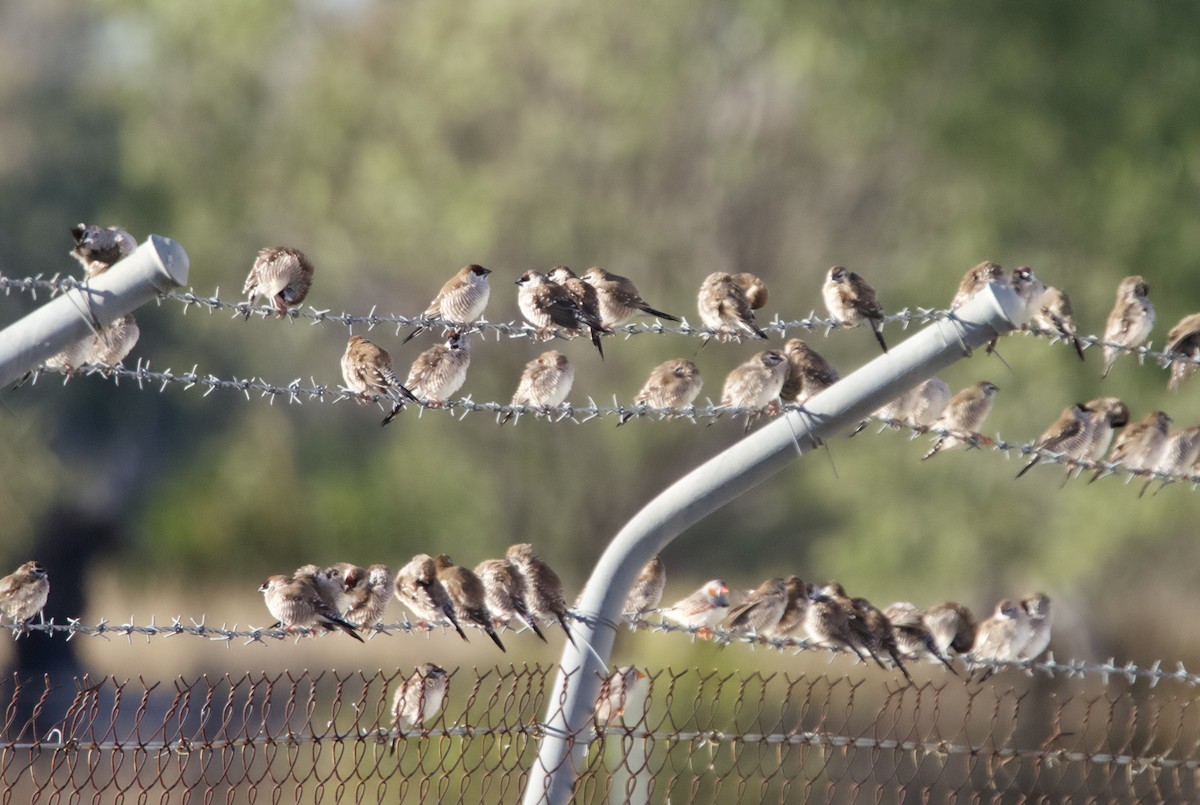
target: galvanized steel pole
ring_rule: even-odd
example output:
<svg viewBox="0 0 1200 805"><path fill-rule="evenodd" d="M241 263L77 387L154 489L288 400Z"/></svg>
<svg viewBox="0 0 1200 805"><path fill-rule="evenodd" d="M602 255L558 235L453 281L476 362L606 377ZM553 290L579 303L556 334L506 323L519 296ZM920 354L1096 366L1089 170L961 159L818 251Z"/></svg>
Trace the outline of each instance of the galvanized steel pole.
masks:
<svg viewBox="0 0 1200 805"><path fill-rule="evenodd" d="M100 275L62 294L0 332L0 387L7 386L69 345L87 337L95 328L105 326L163 293L186 284L188 273L188 258L181 246L174 240L152 235L131 254Z"/></svg>
<svg viewBox="0 0 1200 805"><path fill-rule="evenodd" d="M639 569L685 529L775 474L825 439L867 416L891 400L992 339L1024 324L1023 304L1006 284L995 283L944 320L939 320L807 401L803 411L792 411L720 453L669 487L633 517L606 548L584 589L578 608L589 620L574 623L575 645L566 642L556 679L549 693L542 742L524 794L524 805L561 805L568 801L592 736L591 716L602 678L607 671L582 647L585 640L606 664L609 658L622 605Z"/></svg>

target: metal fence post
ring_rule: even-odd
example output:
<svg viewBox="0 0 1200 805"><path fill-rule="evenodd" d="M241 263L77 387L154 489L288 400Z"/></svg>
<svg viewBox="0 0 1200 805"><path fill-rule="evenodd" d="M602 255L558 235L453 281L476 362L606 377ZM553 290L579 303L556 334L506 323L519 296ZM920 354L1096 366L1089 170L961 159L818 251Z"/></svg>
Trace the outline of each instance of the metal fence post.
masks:
<svg viewBox="0 0 1200 805"><path fill-rule="evenodd" d="M89 335L94 327L106 325L163 293L187 284L188 258L181 246L173 240L152 234L134 252L102 274L63 293L48 303L0 331L0 387L7 386L69 345Z"/></svg>
<svg viewBox="0 0 1200 805"><path fill-rule="evenodd" d="M828 437L867 416L889 401L990 340L1024 324L1023 305L1007 284L994 283L946 319L937 321L807 401L803 411L791 411L715 456L659 494L622 528L600 558L583 591L578 609L586 620L572 625L576 643L566 642L553 688L549 690L542 742L524 794L523 805L560 805L568 801L591 738L591 714L605 669L582 647L585 640L605 664L610 656L622 604L640 568L685 529L778 472Z"/></svg>

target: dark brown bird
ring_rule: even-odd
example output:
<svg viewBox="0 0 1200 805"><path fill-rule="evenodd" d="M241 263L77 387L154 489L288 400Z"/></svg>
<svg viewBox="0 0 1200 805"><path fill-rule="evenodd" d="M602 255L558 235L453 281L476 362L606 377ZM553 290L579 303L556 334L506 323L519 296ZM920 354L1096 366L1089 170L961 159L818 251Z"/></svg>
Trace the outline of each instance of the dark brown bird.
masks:
<svg viewBox="0 0 1200 805"><path fill-rule="evenodd" d="M485 602L496 626L507 626L515 616L527 626L544 642L548 642L535 617L530 612L524 598L525 579L510 561L506 558L486 560L477 565L474 571L484 585L486 595Z"/></svg>
<svg viewBox="0 0 1200 805"><path fill-rule="evenodd" d="M289 247L268 247L260 250L247 278L242 293L248 296L251 307L259 295L264 296L270 300L275 309L277 318L283 318L290 308L298 307L304 300L312 284L314 272L314 265L300 250ZM245 316L251 315L248 308Z"/></svg>
<svg viewBox="0 0 1200 805"><path fill-rule="evenodd" d="M856 615L852 607L844 606L811 583L807 585L809 602L805 616L804 628L809 640L818 645L851 651L861 660L866 661L862 649L863 639L860 633L863 625L859 624L857 629L852 629L850 619Z"/></svg>
<svg viewBox="0 0 1200 805"><path fill-rule="evenodd" d="M537 619L552 617L559 622L570 641L574 644L567 618L568 610L566 604L561 581L553 569L534 553L531 544L513 544L507 551L506 556L514 565L525 581L524 597L530 612Z"/></svg>
<svg viewBox="0 0 1200 805"><path fill-rule="evenodd" d="M783 351L788 363L787 374L780 395L781 400L801 402L824 390L839 380L838 372L818 353L799 338L792 338L786 342Z"/></svg>
<svg viewBox="0 0 1200 805"><path fill-rule="evenodd" d="M661 601L665 587L666 577L665 565L659 556L655 556L642 568L629 593L622 611L626 613L637 615L656 609Z"/></svg>
<svg viewBox="0 0 1200 805"><path fill-rule="evenodd" d="M882 335L882 327L884 320L884 312L877 299L875 290L860 276L842 266L834 266L827 274L822 290L822 296L831 317L844 327L854 327L864 322L868 323L884 353L889 350Z"/></svg>
<svg viewBox="0 0 1200 805"><path fill-rule="evenodd" d="M602 344L600 338L601 334L613 332L603 323L598 292L593 286L579 278L570 268L564 265L557 265L552 268L549 276L551 280L566 289L584 315L580 317L581 325L576 332L581 332L585 329L590 333L592 342L603 358Z"/></svg>
<svg viewBox="0 0 1200 805"><path fill-rule="evenodd" d="M1197 366L1195 359L1200 358L1200 312L1183 317L1170 331L1163 351L1175 359L1170 365L1171 370L1168 388L1174 390L1195 373Z"/></svg>
<svg viewBox="0 0 1200 805"><path fill-rule="evenodd" d="M1069 295L1064 291L1052 286L1047 286L1040 300L1040 307L1034 314L1033 323L1038 329L1058 336L1071 342L1081 360L1085 360L1083 347L1076 335L1077 330L1073 315L1073 309Z"/></svg>
<svg viewBox="0 0 1200 805"><path fill-rule="evenodd" d="M541 338L549 337L556 326L568 333L577 333L587 329L592 333L594 343L603 358L603 353L597 333L606 331L598 315L593 315L584 310L568 290L541 272L529 269L515 282L519 286L518 299L519 307L526 319L537 329Z"/></svg>
<svg viewBox="0 0 1200 805"><path fill-rule="evenodd" d="M258 589L263 592L267 609L288 632L300 628L310 628L317 631L339 629L359 641L363 642L354 627L343 619L324 601L311 580L307 578L295 578L284 575L272 575Z"/></svg>
<svg viewBox="0 0 1200 805"><path fill-rule="evenodd" d="M679 318L653 308L644 301L633 282L625 277L605 271L602 267L593 266L584 273L582 280L594 288L598 297L600 313L604 326L611 329L625 323L635 315L641 314L653 316L665 320L678 322Z"/></svg>
<svg viewBox="0 0 1200 805"><path fill-rule="evenodd" d="M70 230L75 244L70 253L83 266L85 277L90 278L97 276L133 252L137 245L135 239L125 230L116 226L105 227L80 223Z"/></svg>
<svg viewBox="0 0 1200 805"><path fill-rule="evenodd" d="M787 582L779 577L766 580L741 603L731 608L722 625L731 632L740 633L752 632L757 635L771 629L777 625L784 612L788 598Z"/></svg>
<svg viewBox="0 0 1200 805"><path fill-rule="evenodd" d="M490 297L490 285L488 279L491 270L479 265L473 264L462 267L450 280L445 283L421 316L425 319L441 319L458 325L461 330L468 324L472 323L481 317ZM415 328L401 343L406 343L424 330L426 326L422 325Z"/></svg>
<svg viewBox="0 0 1200 805"><path fill-rule="evenodd" d="M13 622L22 624L36 614L43 610L48 599L50 585L48 579L48 573L38 561L30 561L22 564L12 573L0 579L0 614L10 618Z"/></svg>
<svg viewBox="0 0 1200 805"><path fill-rule="evenodd" d="M764 630L764 634L770 637L785 638L803 628L808 606L808 589L807 584L793 574L785 580L786 599L782 614L776 624Z"/></svg>
<svg viewBox="0 0 1200 805"><path fill-rule="evenodd" d="M1091 414L1083 403L1077 403L1066 408L1060 415L1039 438L1035 445L1038 450L1065 454L1065 457L1077 460L1081 459L1088 445ZM1017 473L1016 478L1020 478L1042 459L1041 451L1033 455L1028 463Z"/></svg>
<svg viewBox="0 0 1200 805"><path fill-rule="evenodd" d="M471 623L484 631L502 651L506 650L493 626L486 607L486 590L480 578L466 568L453 564L449 556L445 554L439 554L433 558L438 578L449 596L459 623Z"/></svg>
<svg viewBox="0 0 1200 805"><path fill-rule="evenodd" d="M418 554L396 573L394 584L394 595L420 621L426 623L438 623L444 620L449 621L464 641L468 639L459 622L452 602L447 591L439 579L434 559L427 554Z"/></svg>
<svg viewBox="0 0 1200 805"><path fill-rule="evenodd" d="M361 336L354 335L349 338L346 350L341 359L341 367L346 387L355 393L358 403L364 404L377 394L385 396L393 402L393 410L385 419L382 424L386 425L403 408L405 399L419 403L418 398L400 382L394 371L391 357L389 353Z"/></svg>
<svg viewBox="0 0 1200 805"><path fill-rule="evenodd" d="M887 607L884 613L889 620L897 647L902 655L921 661L936 661L941 663L957 677L958 672L938 649L937 644L925 623L920 610L909 602L898 602Z"/></svg>

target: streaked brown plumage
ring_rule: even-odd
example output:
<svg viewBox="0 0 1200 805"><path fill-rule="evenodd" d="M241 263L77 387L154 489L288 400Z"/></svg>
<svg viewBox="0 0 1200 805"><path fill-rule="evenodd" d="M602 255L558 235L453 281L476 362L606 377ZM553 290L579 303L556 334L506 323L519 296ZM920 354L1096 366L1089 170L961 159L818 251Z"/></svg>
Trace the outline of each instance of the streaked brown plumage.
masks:
<svg viewBox="0 0 1200 805"><path fill-rule="evenodd" d="M966 607L953 601L949 601L929 608L922 616L922 620L932 636L939 654L947 657L951 650L958 654L970 653L975 643L978 629L978 622L975 615Z"/></svg>
<svg viewBox="0 0 1200 805"><path fill-rule="evenodd" d="M989 261L984 261L971 268L963 277L950 304L950 309L956 309L967 303L978 293L992 282L1006 282L1007 278L1003 269L999 264Z"/></svg>
<svg viewBox="0 0 1200 805"><path fill-rule="evenodd" d="M715 625L723 619L729 607L728 588L723 580L715 579L707 582L694 592L661 611L664 617L684 626L694 628L707 628Z"/></svg>
<svg viewBox="0 0 1200 805"><path fill-rule="evenodd" d="M468 336L456 330L449 330L444 344L438 344L422 352L412 363L404 385L415 395L422 400L422 404L431 407L441 407L465 382L471 359Z"/></svg>
<svg viewBox="0 0 1200 805"><path fill-rule="evenodd" d="M936 422L934 426L952 432L939 436L930 450L921 460L927 460L942 450L970 443L969 436L960 436L956 433L974 434L976 438L986 442L991 441L978 435L978 431L993 407L995 393L999 390L995 384L985 380L963 389L953 396Z"/></svg>
<svg viewBox="0 0 1200 805"><path fill-rule="evenodd" d="M564 354L556 350L548 350L526 364L511 402L511 406L528 406L548 410L562 404L572 388L576 370ZM515 415L511 410L498 415L498 424L502 425Z"/></svg>
<svg viewBox="0 0 1200 805"><path fill-rule="evenodd" d="M779 396L783 401L796 401L801 402L839 381L838 372L818 353L800 338L791 338L785 344L783 352L787 359L787 370L786 377Z"/></svg>
<svg viewBox="0 0 1200 805"><path fill-rule="evenodd" d="M634 405L655 408L683 409L693 403L703 387L703 379L696 364L684 358L676 358L664 362L653 369L650 375L634 399ZM623 413L618 427L628 421L635 413Z"/></svg>
<svg viewBox="0 0 1200 805"><path fill-rule="evenodd" d="M753 309L745 291L729 273L715 272L707 276L701 285L698 297L698 310L702 323L716 332L716 337L721 341L746 335L765 340L768 335L755 325Z"/></svg>
<svg viewBox="0 0 1200 805"><path fill-rule="evenodd" d="M786 598L784 607L776 623L762 630L765 636L781 638L789 636L802 629L807 612L808 602L808 585L795 575L791 575L785 581Z"/></svg>
<svg viewBox="0 0 1200 805"><path fill-rule="evenodd" d="M804 628L809 640L819 645L851 651L861 660L866 660L861 650L862 637L851 628L850 619L855 613L852 607L844 606L815 585L810 583L807 586L809 602L805 615Z"/></svg>
<svg viewBox="0 0 1200 805"><path fill-rule="evenodd" d="M1172 418L1163 411L1151 411L1138 422L1128 426L1115 441L1107 458L1108 463L1119 463L1137 474L1143 474L1157 465L1164 452ZM1089 482L1093 482L1105 474L1106 470L1102 468L1097 470Z"/></svg>
<svg viewBox="0 0 1200 805"><path fill-rule="evenodd" d="M1170 365L1170 377L1167 388L1174 390L1195 373L1197 366L1193 359L1200 358L1200 313L1194 313L1184 317L1169 331L1164 349L1164 353L1173 354L1176 359Z"/></svg>
<svg viewBox="0 0 1200 805"><path fill-rule="evenodd" d="M665 565L659 556L654 556L640 571L628 595L622 611L626 613L641 614L656 609L661 601L666 581L666 574Z"/></svg>
<svg viewBox="0 0 1200 805"><path fill-rule="evenodd" d="M605 327L613 328L626 322L635 315L644 314L670 321L680 321L676 317L653 308L646 303L631 280L623 276L611 273L597 266L592 266L584 274L581 279L594 288L598 298L600 316Z"/></svg>
<svg viewBox="0 0 1200 805"><path fill-rule="evenodd" d="M593 345L598 349L603 359L603 353L600 337L602 333L610 333L611 329L603 323L598 292L593 286L579 278L570 268L564 265L555 265L549 273L550 279L563 287L571 295L579 309L584 315L580 317L581 323L576 332L589 331Z"/></svg>
<svg viewBox="0 0 1200 805"><path fill-rule="evenodd" d="M515 616L527 626L544 642L548 642L537 621L530 613L524 597L525 581L519 570L506 558L486 560L477 565L474 571L484 585L485 593L485 603L496 626L507 626Z"/></svg>
<svg viewBox="0 0 1200 805"><path fill-rule="evenodd" d="M115 366L123 361L133 349L139 339L140 331L132 314L126 314L57 353L45 362L46 368L72 376L76 370L85 365L100 365Z"/></svg>
<svg viewBox="0 0 1200 805"><path fill-rule="evenodd" d="M345 609L343 616L346 621L359 628L369 628L378 623L382 618L388 602L392 595L394 581L390 571L384 564L373 564L368 567L363 575L343 575Z"/></svg>
<svg viewBox="0 0 1200 805"><path fill-rule="evenodd" d="M324 605L333 612L341 616L341 600L343 587L341 579L334 570L328 568L323 569L314 564L305 564L295 570L291 578L298 581L312 585L320 597Z"/></svg>
<svg viewBox="0 0 1200 805"><path fill-rule="evenodd" d="M260 587L268 610L284 628L290 631L300 628L311 628L318 631L340 629L362 643L362 639L357 633L354 627L339 616L323 599L311 579L306 577L296 578L283 575L272 575Z"/></svg>
<svg viewBox="0 0 1200 805"><path fill-rule="evenodd" d="M295 308L303 302L313 282L314 267L310 260L299 250L291 247L268 247L260 250L245 282L242 293L248 296L249 305L253 306L260 295L269 299L275 309L277 318L283 318L290 308Z"/></svg>
<svg viewBox="0 0 1200 805"><path fill-rule="evenodd" d="M1152 469L1159 473L1177 476L1190 476L1195 473L1197 461L1200 460L1200 424L1182 429L1169 432L1159 463ZM1150 478L1144 486L1140 494L1144 494L1154 479ZM1162 480L1160 488L1170 483L1169 480Z"/></svg>
<svg viewBox="0 0 1200 805"><path fill-rule="evenodd" d="M740 633L752 632L758 634L771 629L777 625L784 612L788 598L788 590L786 580L778 577L766 580L743 601L730 609L722 624L729 631Z"/></svg>
<svg viewBox="0 0 1200 805"><path fill-rule="evenodd" d="M513 544L506 553L508 560L513 563L525 581L524 598L531 615L540 619L552 617L559 622L570 641L574 644L574 639L570 631L562 582L552 568L533 552L532 546L527 543Z"/></svg>
<svg viewBox="0 0 1200 805"><path fill-rule="evenodd" d="M882 334L884 312L877 298L875 290L859 275L841 266L834 266L827 273L822 289L822 296L830 316L844 327L853 327L866 322L869 326L882 349L886 354L887 346Z"/></svg>
<svg viewBox="0 0 1200 805"><path fill-rule="evenodd" d="M734 280L743 291L752 310L758 310L765 306L769 298L769 288L760 277L748 272L742 272L732 275Z"/></svg>
<svg viewBox="0 0 1200 805"><path fill-rule="evenodd" d="M1056 335L1071 342L1081 360L1085 360L1082 344L1076 336L1077 330L1073 315L1073 309L1069 294L1053 286L1047 286L1041 298L1039 307L1034 315L1032 323L1040 330Z"/></svg>
<svg viewBox="0 0 1200 805"><path fill-rule="evenodd" d="M409 731L415 726L422 727L436 717L443 707L448 687L448 674L446 670L432 663L424 663L398 688L393 698L392 707L393 729L399 733ZM392 743L391 753L395 752L396 744L400 741L398 736Z"/></svg>
<svg viewBox="0 0 1200 805"><path fill-rule="evenodd" d="M1091 413L1082 402L1067 407L1051 425L1044 431L1035 444L1038 449L1063 454L1068 458L1081 459L1089 441L1089 428ZM1017 474L1015 478L1019 478L1041 461L1041 453L1035 453L1024 467Z"/></svg>
<svg viewBox="0 0 1200 805"><path fill-rule="evenodd" d="M105 227L80 223L70 229L75 244L70 253L83 267L86 279L97 276L133 252L137 246L135 239L125 230L116 226Z"/></svg>
<svg viewBox="0 0 1200 805"><path fill-rule="evenodd" d="M50 586L46 569L38 561L28 561L19 566L14 572L0 579L0 614L18 623L22 623L43 610L47 602Z"/></svg>
<svg viewBox="0 0 1200 805"><path fill-rule="evenodd" d="M597 333L606 331L598 315L593 315L582 308L570 291L552 280L544 273L529 269L515 282L519 286L518 304L522 313L529 322L539 330L539 335L543 338L549 337L556 326L568 334L578 333L586 329L592 333L594 344L603 358L602 346Z"/></svg>
<svg viewBox="0 0 1200 805"><path fill-rule="evenodd" d="M896 646L901 655L920 661L931 662L939 662L954 674L958 675L957 671L939 650L935 639L923 620L922 613L917 607L908 602L897 602L888 606L883 613L890 623Z"/></svg>
<svg viewBox="0 0 1200 805"><path fill-rule="evenodd" d="M437 569L437 575L448 595L459 623L472 624L483 630L502 651L506 650L495 630L486 607L486 591L480 578L469 569L454 564L447 554L440 554L434 557L434 564Z"/></svg>
<svg viewBox="0 0 1200 805"><path fill-rule="evenodd" d="M462 327L475 321L481 317L490 297L490 287L488 276L492 270L476 264L461 267L441 288L430 304L422 314L423 318L444 320ZM401 343L406 343L425 329L425 325L419 325Z"/></svg>
<svg viewBox="0 0 1200 805"><path fill-rule="evenodd" d="M1133 275L1123 279L1118 285L1115 303L1108 317L1104 333L1104 340L1128 348L1134 348L1141 345L1152 331L1156 316L1155 306L1148 299L1149 288L1142 276ZM1104 369L1102 376L1107 376L1120 351L1119 346L1103 346Z"/></svg>
<svg viewBox="0 0 1200 805"><path fill-rule="evenodd" d="M393 587L396 598L420 621L428 623L439 623L444 620L449 621L464 641L468 639L458 621L453 604L445 588L438 578L436 566L432 557L427 554L417 554L396 573Z"/></svg>
<svg viewBox="0 0 1200 805"><path fill-rule="evenodd" d="M346 350L341 359L341 365L345 386L357 395L356 399L361 405L376 395L383 395L393 402L393 410L381 424L387 424L404 406L405 399L420 403L418 398L400 382L393 368L392 360L389 353L361 336L354 335L349 338Z"/></svg>

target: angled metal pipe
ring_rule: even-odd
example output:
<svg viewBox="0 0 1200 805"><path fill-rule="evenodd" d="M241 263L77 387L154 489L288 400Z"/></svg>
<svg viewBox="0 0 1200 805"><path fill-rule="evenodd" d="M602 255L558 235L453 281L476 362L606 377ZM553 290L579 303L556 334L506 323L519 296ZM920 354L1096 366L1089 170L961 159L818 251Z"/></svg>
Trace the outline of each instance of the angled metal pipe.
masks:
<svg viewBox="0 0 1200 805"><path fill-rule="evenodd" d="M566 642L554 685L550 690L538 758L530 772L523 805L561 805L568 801L591 740L593 707L611 651L623 602L640 568L684 530L778 472L829 437L861 420L883 405L985 343L1024 324L1023 305L1007 284L994 283L944 320L938 320L806 402L803 411L791 411L717 455L666 489L634 516L615 537L600 558L583 591L578 608L588 621L573 623L575 643Z"/></svg>
<svg viewBox="0 0 1200 805"><path fill-rule="evenodd" d="M152 235L131 254L100 275L58 296L48 303L0 331L0 388L7 386L69 345L87 337L96 328L105 326L160 295L186 284L189 265L187 255L177 241Z"/></svg>

